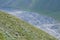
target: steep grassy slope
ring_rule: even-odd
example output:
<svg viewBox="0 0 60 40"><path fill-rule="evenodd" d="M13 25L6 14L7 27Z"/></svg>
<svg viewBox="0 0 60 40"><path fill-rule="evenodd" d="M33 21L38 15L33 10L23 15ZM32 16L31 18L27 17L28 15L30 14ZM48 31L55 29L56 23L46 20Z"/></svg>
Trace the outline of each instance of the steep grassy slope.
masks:
<svg viewBox="0 0 60 40"><path fill-rule="evenodd" d="M43 31L37 28L36 28L33 26L15 17L11 15L7 14L3 12L0 12L0 40L57 40L57 39L49 35Z"/></svg>

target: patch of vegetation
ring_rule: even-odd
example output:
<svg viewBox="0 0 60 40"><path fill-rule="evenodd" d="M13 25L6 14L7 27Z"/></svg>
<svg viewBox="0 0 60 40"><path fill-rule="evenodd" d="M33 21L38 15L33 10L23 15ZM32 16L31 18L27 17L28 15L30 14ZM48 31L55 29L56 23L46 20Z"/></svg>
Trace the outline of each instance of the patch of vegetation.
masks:
<svg viewBox="0 0 60 40"><path fill-rule="evenodd" d="M33 26L21 20L16 17L6 13L2 12L0 12L0 40L57 40L57 39L47 33L46 33L43 31L37 28L36 28Z"/></svg>

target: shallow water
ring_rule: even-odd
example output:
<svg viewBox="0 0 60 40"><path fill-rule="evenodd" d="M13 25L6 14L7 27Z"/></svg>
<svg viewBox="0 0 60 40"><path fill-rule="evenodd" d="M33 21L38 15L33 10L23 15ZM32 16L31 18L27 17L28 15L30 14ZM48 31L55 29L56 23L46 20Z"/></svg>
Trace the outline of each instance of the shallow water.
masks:
<svg viewBox="0 0 60 40"><path fill-rule="evenodd" d="M24 9L28 11L28 10L31 10L35 12L38 12L43 14L45 14L49 16L53 16L55 18L59 20L60 20L60 0L0 0L0 9L7 9L7 10L10 10L10 9L19 9L19 10L24 10ZM27 9L29 9L27 10Z"/></svg>

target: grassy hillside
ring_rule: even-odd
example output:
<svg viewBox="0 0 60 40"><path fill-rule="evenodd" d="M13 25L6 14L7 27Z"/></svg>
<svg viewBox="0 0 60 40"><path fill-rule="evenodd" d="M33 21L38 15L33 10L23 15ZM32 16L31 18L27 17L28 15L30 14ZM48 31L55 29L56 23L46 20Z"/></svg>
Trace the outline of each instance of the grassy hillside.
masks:
<svg viewBox="0 0 60 40"><path fill-rule="evenodd" d="M33 26L19 19L14 16L7 14L3 12L0 12L0 40L57 40L57 39L53 37L41 30L37 28L36 28Z"/></svg>

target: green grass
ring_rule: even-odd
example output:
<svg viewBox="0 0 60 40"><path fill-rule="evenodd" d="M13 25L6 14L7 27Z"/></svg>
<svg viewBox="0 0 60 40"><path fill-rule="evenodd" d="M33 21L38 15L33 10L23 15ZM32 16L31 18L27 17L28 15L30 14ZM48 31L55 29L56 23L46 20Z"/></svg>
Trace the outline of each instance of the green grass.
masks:
<svg viewBox="0 0 60 40"><path fill-rule="evenodd" d="M57 40L57 39L47 33L46 33L43 31L37 28L36 28L33 26L17 18L16 17L9 14L3 13L5 12L0 12L0 40Z"/></svg>

